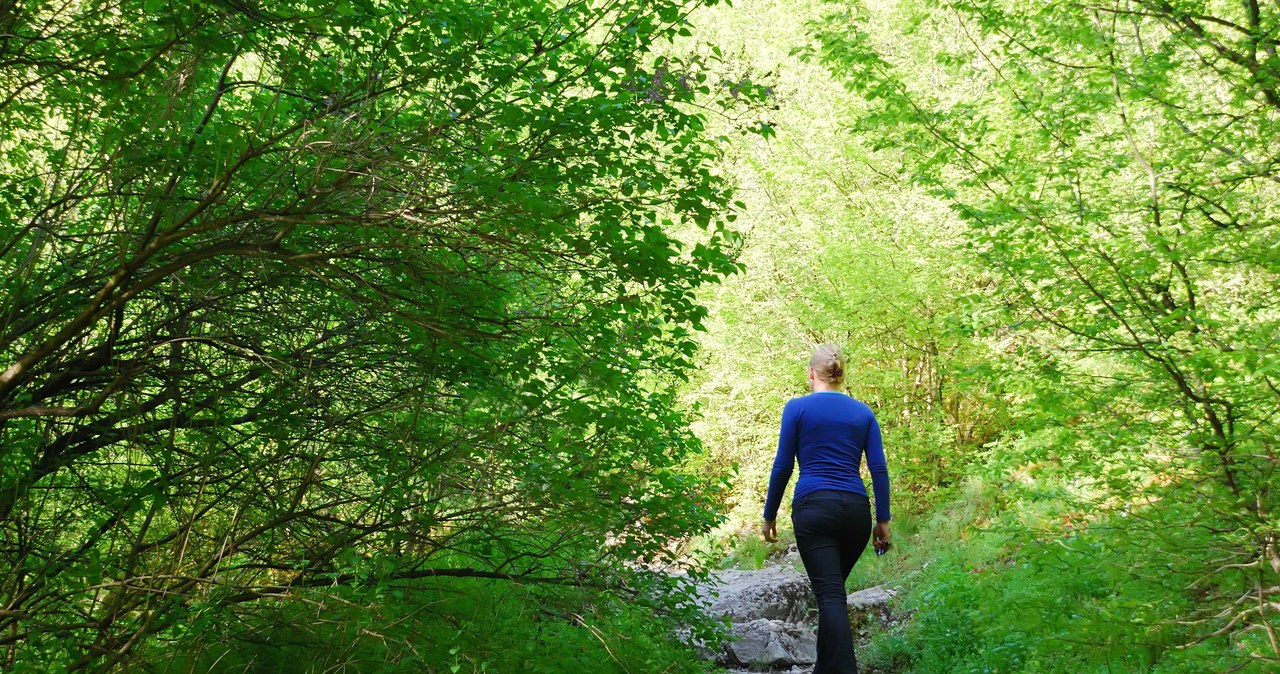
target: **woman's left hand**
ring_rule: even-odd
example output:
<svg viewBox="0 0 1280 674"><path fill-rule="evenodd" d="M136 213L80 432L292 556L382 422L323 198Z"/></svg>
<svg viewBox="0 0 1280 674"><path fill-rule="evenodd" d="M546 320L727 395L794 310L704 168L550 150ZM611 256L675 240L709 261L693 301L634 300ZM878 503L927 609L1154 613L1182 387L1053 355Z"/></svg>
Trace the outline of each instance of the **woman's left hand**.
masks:
<svg viewBox="0 0 1280 674"><path fill-rule="evenodd" d="M765 542L777 542L777 537L776 520L765 520L763 524L762 532Z"/></svg>

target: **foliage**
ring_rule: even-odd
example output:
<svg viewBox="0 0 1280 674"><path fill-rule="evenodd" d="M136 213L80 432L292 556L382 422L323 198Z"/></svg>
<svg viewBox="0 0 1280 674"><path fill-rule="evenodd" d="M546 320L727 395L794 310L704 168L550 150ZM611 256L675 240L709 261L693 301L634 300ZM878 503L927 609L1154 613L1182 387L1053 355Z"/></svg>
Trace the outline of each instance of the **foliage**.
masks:
<svg viewBox="0 0 1280 674"><path fill-rule="evenodd" d="M704 111L754 105L761 91L710 80L703 60L658 53L654 48L686 33L687 4L676 0L367 2L129 2L111 4L30 2L0 6L0 432L0 640L8 666L106 671L128 662L140 645L210 612L247 611L260 600L319 588L451 575L626 589L627 561L661 559L671 533L703 531L717 521L708 496L719 483L683 474L677 466L700 447L672 404L705 312L693 292L737 268L725 219L731 186L711 169L718 147L705 133ZM687 223L693 234L677 241L668 232ZM655 595L631 587L635 602Z"/></svg>
<svg viewBox="0 0 1280 674"><path fill-rule="evenodd" d="M1153 557L1146 539L1125 536L1129 518L1152 514L1139 512L1100 521L1059 515L1068 504L1043 498L1037 503L1001 512L988 503L988 524L976 526L969 518L950 518L930 526L929 563L906 577L909 587L900 610L912 616L901 629L878 634L862 658L872 666L926 673L955 672L1142 672L1269 671L1253 654L1264 645L1261 634L1240 641L1217 636L1183 649L1182 645L1195 638L1196 625L1164 620L1167 615L1185 615L1195 610L1197 598L1182 591L1181 578L1164 572L1171 560ZM1181 538L1181 555L1207 561L1213 552L1212 534L1193 530Z"/></svg>
<svg viewBox="0 0 1280 674"><path fill-rule="evenodd" d="M181 633L157 637L150 671L160 674L194 672L293 671L425 672L435 674L529 672L552 674L570 671L691 673L706 671L709 665L692 657L643 609L602 598L597 593L574 588L548 593L513 584L495 585L487 581L452 579L443 581L399 583L369 591L340 591L323 598L317 606L301 602L265 603L255 606L251 619L258 628L248 634L214 608L199 629L184 628Z"/></svg>
<svg viewBox="0 0 1280 674"><path fill-rule="evenodd" d="M791 52L806 41L806 21L821 16L822 2L746 0L699 14L700 35L724 47L726 54L765 74L776 93L769 116L778 132L768 139L748 136L732 144L728 170L743 187L738 193L746 206L736 222L743 233L742 272L703 292L709 311L707 332L700 338L699 368L683 398L701 414L693 429L711 450L697 460L714 472L730 466L739 470L728 502L733 518L716 533L734 540L735 559L758 564L768 552L755 548L768 471L776 448L778 416L785 399L805 392L804 368L812 347L827 340L842 344L849 358L846 390L873 405L884 431L894 482L895 512L922 512L956 486L976 448L995 434L999 416L984 382L964 375L985 351L951 323L971 276L971 267L962 255L963 227L940 200L893 175L897 165L874 152L869 144L841 132L840 121L846 109L860 105L823 66L803 61Z"/></svg>
<svg viewBox="0 0 1280 674"><path fill-rule="evenodd" d="M968 239L993 279L973 300L978 313L964 322L995 347L989 371L1018 412L1017 426L989 464L997 478L1025 470L1036 490L1055 478L1071 480L1061 502L1118 531L1101 546L1070 541L1059 553L1065 561L1042 571L1006 571L996 593L1019 593L1018 584L1034 577L1046 594L1102 605L1192 653L1216 644L1260 667L1280 661L1280 552L1272 504L1276 493L1277 333L1275 232L1278 175L1271 140L1278 130L1277 9L1269 5L1150 1L1105 5L944 0L888 7L840 1L815 29L814 57L831 66L866 105L851 110L851 131L903 159L903 174L947 201L970 225ZM1136 574L1117 597L1096 597L1075 585L1077 578L1106 578L1092 567ZM1136 649L1148 639L1138 629L1118 631L1118 641ZM1043 662L1003 660L1006 670L1047 671ZM957 576L938 597L978 588ZM1083 640L1104 653L1114 643L1097 634ZM1167 664L1154 657L1132 665L1158 671ZM968 598L990 612L988 593ZM995 628L1026 643L1007 622Z"/></svg>

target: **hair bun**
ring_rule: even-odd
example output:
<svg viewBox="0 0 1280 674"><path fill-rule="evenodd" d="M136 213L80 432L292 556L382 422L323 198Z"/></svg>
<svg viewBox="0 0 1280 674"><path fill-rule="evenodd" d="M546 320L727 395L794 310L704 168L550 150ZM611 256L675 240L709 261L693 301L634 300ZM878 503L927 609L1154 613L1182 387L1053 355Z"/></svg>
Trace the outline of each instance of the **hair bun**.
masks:
<svg viewBox="0 0 1280 674"><path fill-rule="evenodd" d="M837 345L828 343L817 347L810 359L810 366L814 371L816 376L825 382L839 386L844 376L844 359L840 349Z"/></svg>

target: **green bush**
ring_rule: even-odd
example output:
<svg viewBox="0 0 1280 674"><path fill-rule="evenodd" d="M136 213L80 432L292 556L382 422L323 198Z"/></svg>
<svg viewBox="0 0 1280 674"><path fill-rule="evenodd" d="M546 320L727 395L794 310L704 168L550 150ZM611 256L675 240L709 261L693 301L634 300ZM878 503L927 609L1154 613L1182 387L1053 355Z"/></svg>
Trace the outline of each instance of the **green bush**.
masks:
<svg viewBox="0 0 1280 674"><path fill-rule="evenodd" d="M1175 550L1132 521L1145 513L1107 515L1091 520L1074 515L1065 501L1026 505L1041 512L1033 522L1022 512L1023 523L994 525L962 535L974 512L962 502L929 523L912 540L925 546L914 560L918 569L905 575L909 586L898 608L911 616L900 628L879 632L860 654L864 663L881 669L918 674L1066 674L1132 672L1159 674L1202 672L1264 672L1266 665L1256 657L1266 644L1220 638L1195 643L1194 627L1166 617L1194 615L1197 597L1179 568L1196 566L1196 557L1212 549L1193 531L1180 531Z"/></svg>
<svg viewBox="0 0 1280 674"><path fill-rule="evenodd" d="M165 635L131 667L156 674L286 672L307 673L336 672L392 674L402 672L438 674L480 673L561 674L568 672L636 674L644 672L696 673L711 669L675 638L667 621L655 620L652 612L590 590L533 588L488 581L451 580L354 591L316 605L297 600L206 616L199 627Z"/></svg>

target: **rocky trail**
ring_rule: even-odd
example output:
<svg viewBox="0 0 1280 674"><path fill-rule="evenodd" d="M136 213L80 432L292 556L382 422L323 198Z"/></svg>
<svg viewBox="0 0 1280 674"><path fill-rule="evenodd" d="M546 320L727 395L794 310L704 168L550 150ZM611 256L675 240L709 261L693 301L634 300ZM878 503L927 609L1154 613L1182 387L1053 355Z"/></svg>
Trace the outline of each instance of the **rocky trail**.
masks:
<svg viewBox="0 0 1280 674"><path fill-rule="evenodd" d="M706 587L702 595L705 609L713 615L730 617L737 639L718 650L704 649L704 656L728 668L730 673L767 672L795 674L811 674L816 654L816 608L807 577L786 561L780 566L771 566L758 570L725 570L714 574L712 584ZM890 613L890 600L897 591L888 587L871 587L848 594L847 603L854 628L856 645L865 644L872 626L895 624L901 618ZM878 670L863 669L864 674L889 674Z"/></svg>

